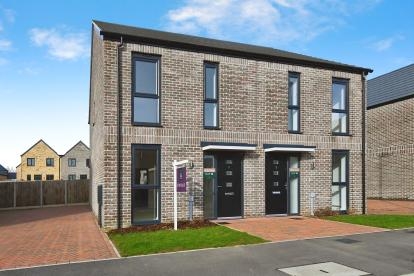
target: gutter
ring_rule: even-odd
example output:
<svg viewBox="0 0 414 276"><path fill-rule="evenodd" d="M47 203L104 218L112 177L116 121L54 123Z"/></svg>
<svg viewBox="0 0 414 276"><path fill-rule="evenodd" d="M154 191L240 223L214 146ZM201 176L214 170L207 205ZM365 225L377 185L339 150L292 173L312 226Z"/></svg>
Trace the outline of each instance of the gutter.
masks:
<svg viewBox="0 0 414 276"><path fill-rule="evenodd" d="M122 106L121 69L121 51L124 47L123 36L120 37L120 42L117 46L117 76L118 84L117 82L118 90L118 114L117 123L118 127L117 144L117 228L120 229L122 228L122 175L121 177L122 170L121 165L122 167L122 160L121 156L122 148L121 150L122 138Z"/></svg>
<svg viewBox="0 0 414 276"><path fill-rule="evenodd" d="M362 202L363 214L366 214L366 76L368 72L362 72L361 76L362 88Z"/></svg>

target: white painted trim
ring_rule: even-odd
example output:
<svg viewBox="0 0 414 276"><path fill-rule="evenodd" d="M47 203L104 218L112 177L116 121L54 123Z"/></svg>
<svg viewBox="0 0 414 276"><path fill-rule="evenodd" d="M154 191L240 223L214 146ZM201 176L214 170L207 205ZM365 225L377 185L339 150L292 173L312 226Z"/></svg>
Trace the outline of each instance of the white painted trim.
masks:
<svg viewBox="0 0 414 276"><path fill-rule="evenodd" d="M253 146L235 146L217 145L208 145L208 146L201 147L203 151L212 150L230 150L247 151L255 151L257 147Z"/></svg>
<svg viewBox="0 0 414 276"><path fill-rule="evenodd" d="M315 150L315 148L311 148L293 147L274 147L270 148L264 149L265 152L272 152L276 151L287 152L314 152Z"/></svg>

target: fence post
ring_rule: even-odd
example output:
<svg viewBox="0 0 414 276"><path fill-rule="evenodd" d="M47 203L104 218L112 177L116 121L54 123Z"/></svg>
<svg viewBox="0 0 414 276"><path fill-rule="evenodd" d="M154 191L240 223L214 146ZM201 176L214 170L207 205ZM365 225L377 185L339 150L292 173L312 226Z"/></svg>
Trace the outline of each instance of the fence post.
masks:
<svg viewBox="0 0 414 276"><path fill-rule="evenodd" d="M43 205L43 188L42 181L38 181L40 186L40 207L44 206Z"/></svg>
<svg viewBox="0 0 414 276"><path fill-rule="evenodd" d="M13 188L14 186L13 193L14 191L13 198L13 207L16 208L16 195L17 197L16 187L17 183L15 182L13 182Z"/></svg>
<svg viewBox="0 0 414 276"><path fill-rule="evenodd" d="M67 180L64 181L65 185L65 205L67 205L67 194L68 196L67 189Z"/></svg>

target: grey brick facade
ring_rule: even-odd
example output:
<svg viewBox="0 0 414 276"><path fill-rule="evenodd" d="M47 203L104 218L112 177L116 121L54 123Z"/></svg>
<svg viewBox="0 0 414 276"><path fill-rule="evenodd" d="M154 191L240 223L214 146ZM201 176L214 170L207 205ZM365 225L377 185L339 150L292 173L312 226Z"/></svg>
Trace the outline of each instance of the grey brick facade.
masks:
<svg viewBox="0 0 414 276"><path fill-rule="evenodd" d="M367 157L367 196L373 198L398 199L414 199L414 98L412 98L372 108L367 111L367 144L368 148Z"/></svg>
<svg viewBox="0 0 414 276"><path fill-rule="evenodd" d="M60 160L61 164L61 177L64 181L69 179L69 175L73 175L76 179L80 179L81 176L84 177L86 176L86 180L90 178L90 170L89 166L90 154L90 149L81 141L76 144L63 155ZM69 159L75 159L73 166L69 166Z"/></svg>
<svg viewBox="0 0 414 276"><path fill-rule="evenodd" d="M363 208L362 133L363 82L361 76L364 70L359 71L326 68L306 65L295 65L264 60L176 48L136 41L124 41L121 51L121 68L118 72L117 40L100 36L98 27L94 26L93 31L90 111L92 200L93 210L98 216L97 185L103 185L102 220L104 227L113 228L117 226L117 159L118 73L121 85L122 126L121 155L122 227L131 225L131 150L133 144L161 144L161 222L171 221L173 212L173 160L189 159L194 162L194 168L188 171L188 176L194 184L195 190L194 216L198 218L203 218L203 152L200 146L201 141L257 144L257 150L245 153L243 159L243 217L265 216L265 154L262 144L290 144L316 147L316 152L300 154L300 214L306 215L310 213L310 193L316 193L316 209L331 207L332 163L332 150L349 150L349 209L361 214ZM151 127L133 126L131 117L132 57L135 53L158 55L161 61L161 127ZM219 63L219 107L220 125L218 130L207 130L203 128L203 61ZM333 78L340 78L349 80L349 136L333 136L331 132L331 121L332 111L331 96ZM301 134L288 134L288 72L300 72ZM179 219L186 219L188 207L187 193L179 193Z"/></svg>

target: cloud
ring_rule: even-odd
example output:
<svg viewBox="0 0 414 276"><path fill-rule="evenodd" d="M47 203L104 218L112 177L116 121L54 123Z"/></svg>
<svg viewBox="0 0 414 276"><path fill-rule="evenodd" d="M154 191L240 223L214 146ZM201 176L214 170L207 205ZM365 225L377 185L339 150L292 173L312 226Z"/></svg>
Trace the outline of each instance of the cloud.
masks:
<svg viewBox="0 0 414 276"><path fill-rule="evenodd" d="M394 43L400 40L402 40L405 38L401 35L396 35L390 37L375 41L371 44L371 48L378 52L381 52L387 50L392 47Z"/></svg>
<svg viewBox="0 0 414 276"><path fill-rule="evenodd" d="M29 31L30 38L34 45L41 47L43 46L46 47L49 55L59 60L75 60L79 58L87 56L89 54L89 50L88 41L86 33L77 33L69 32L64 28L56 29L54 28L50 29L34 28Z"/></svg>
<svg viewBox="0 0 414 276"><path fill-rule="evenodd" d="M168 11L165 17L166 21L165 28L171 31L208 36L225 39L234 39L251 42L281 45L293 42L307 42L328 31L333 30L345 24L350 16L375 6L380 0L351 0L347 1L337 0L238 0L187 0L183 6Z"/></svg>
<svg viewBox="0 0 414 276"><path fill-rule="evenodd" d="M0 39L0 51L7 51L11 49L12 43L10 40L4 39Z"/></svg>

